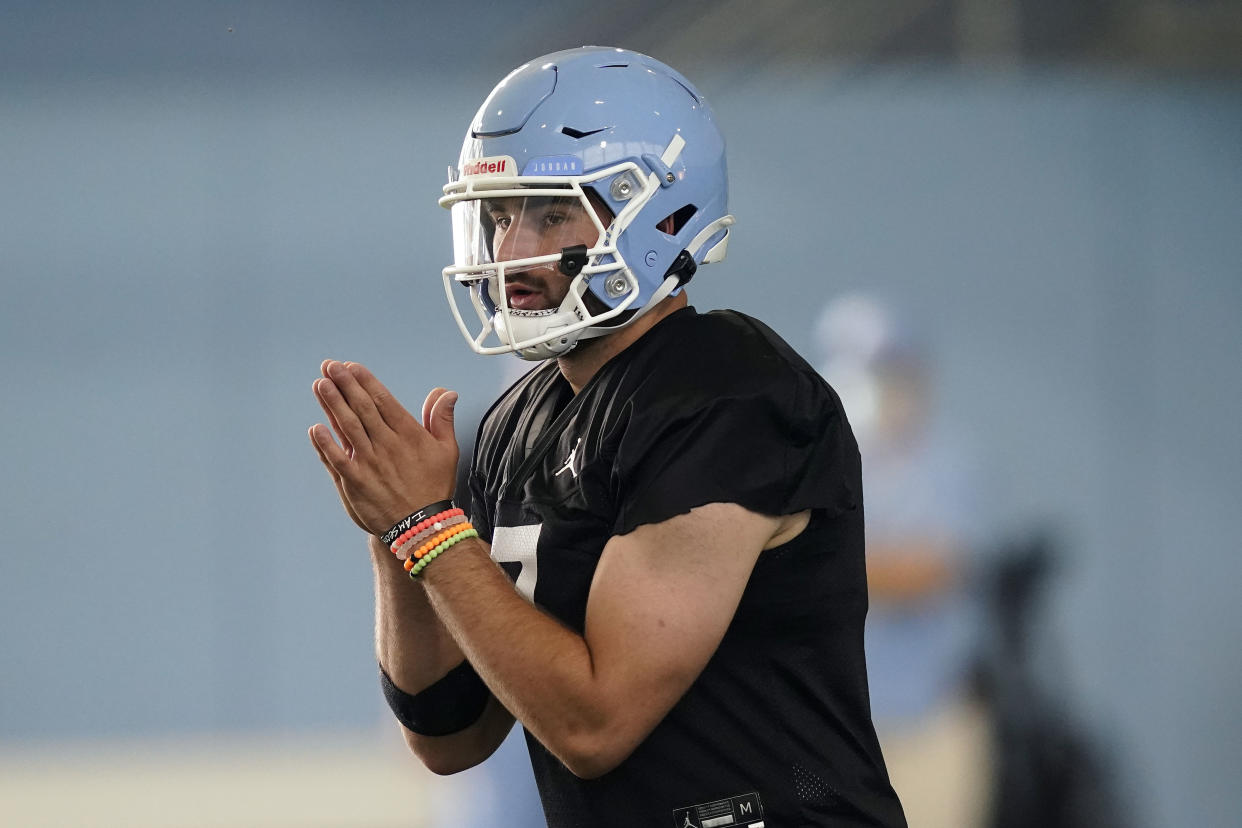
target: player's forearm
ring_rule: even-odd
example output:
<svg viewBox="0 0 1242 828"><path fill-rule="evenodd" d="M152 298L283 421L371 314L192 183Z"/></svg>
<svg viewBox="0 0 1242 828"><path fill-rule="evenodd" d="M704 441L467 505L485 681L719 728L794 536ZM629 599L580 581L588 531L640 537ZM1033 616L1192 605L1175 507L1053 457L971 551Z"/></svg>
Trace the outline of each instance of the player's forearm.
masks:
<svg viewBox="0 0 1242 828"><path fill-rule="evenodd" d="M625 707L610 704L606 688L594 668L591 653L585 639L530 604L516 592L508 578L488 556L485 543L465 542L427 568L423 576L426 592L438 616L499 701L575 774L587 777L600 775L626 757L646 733L627 734L618 714Z"/></svg>
<svg viewBox="0 0 1242 828"><path fill-rule="evenodd" d="M442 677L451 669L462 662L464 656L435 614L421 585L411 580L398 559L376 537L370 537L370 545L375 576L376 613L376 650L379 663L398 687L409 693L417 693Z"/></svg>
<svg viewBox="0 0 1242 828"><path fill-rule="evenodd" d="M416 694L440 680L464 659L462 652L437 618L421 585L411 580L399 561L375 538L370 539L375 574L377 659L395 685L406 693ZM460 731L442 736L426 736L402 726L402 734L410 750L427 767L437 774L450 774L472 767L490 756L512 727L513 717L493 698L477 721Z"/></svg>

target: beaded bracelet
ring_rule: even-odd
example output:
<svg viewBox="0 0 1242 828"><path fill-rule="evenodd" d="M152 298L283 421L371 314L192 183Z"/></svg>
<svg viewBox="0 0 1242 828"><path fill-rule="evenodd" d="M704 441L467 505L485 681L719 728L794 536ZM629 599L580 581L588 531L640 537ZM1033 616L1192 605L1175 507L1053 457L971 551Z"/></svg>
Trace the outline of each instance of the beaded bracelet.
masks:
<svg viewBox="0 0 1242 828"><path fill-rule="evenodd" d="M455 544L472 537L478 537L478 531L472 527L445 540L423 556L410 568L409 573L412 579L418 578L422 571L439 555Z"/></svg>
<svg viewBox="0 0 1242 828"><path fill-rule="evenodd" d="M423 535L428 535L429 531L450 517L464 516L464 510L455 507L435 514L410 527L398 536L390 545L390 549L395 553L402 546L411 540Z"/></svg>
<svg viewBox="0 0 1242 828"><path fill-rule="evenodd" d="M405 567L408 572L419 559L423 557L443 542L448 540L454 536L474 528L468 523L463 523L437 534L421 546L405 560Z"/></svg>
<svg viewBox="0 0 1242 828"><path fill-rule="evenodd" d="M438 520L430 527L404 541L400 537L393 547L393 553L398 559L407 560L413 551L421 547L431 538L447 529L467 522L468 520L464 514L459 514L442 520Z"/></svg>
<svg viewBox="0 0 1242 828"><path fill-rule="evenodd" d="M451 516L464 515L464 511L458 507L454 507L431 515L420 522L411 526L403 532L391 544L392 548L398 546L406 541L411 537L425 530L437 521Z"/></svg>
<svg viewBox="0 0 1242 828"><path fill-rule="evenodd" d="M412 513L396 523L380 537L380 541L389 548L398 537L412 526L425 520L429 517L455 507L451 500L442 500L434 503Z"/></svg>

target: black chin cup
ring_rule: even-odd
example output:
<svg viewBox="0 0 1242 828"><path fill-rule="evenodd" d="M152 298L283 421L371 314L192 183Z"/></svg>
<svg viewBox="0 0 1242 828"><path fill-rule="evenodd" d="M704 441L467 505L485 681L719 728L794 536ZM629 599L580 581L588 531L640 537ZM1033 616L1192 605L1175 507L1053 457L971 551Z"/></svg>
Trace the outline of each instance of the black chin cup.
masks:
<svg viewBox="0 0 1242 828"><path fill-rule="evenodd" d="M558 264L558 270L566 276L571 278L575 277L581 272L587 261L587 246L582 244L562 248L561 258Z"/></svg>

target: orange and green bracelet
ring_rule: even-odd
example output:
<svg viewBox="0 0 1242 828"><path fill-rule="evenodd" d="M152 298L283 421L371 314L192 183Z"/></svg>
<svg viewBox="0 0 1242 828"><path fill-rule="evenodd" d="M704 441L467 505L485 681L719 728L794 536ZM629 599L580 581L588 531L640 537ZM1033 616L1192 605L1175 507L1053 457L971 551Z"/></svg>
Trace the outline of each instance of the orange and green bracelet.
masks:
<svg viewBox="0 0 1242 828"><path fill-rule="evenodd" d="M469 538L478 537L478 532L468 522L454 527L438 535L418 550L406 561L404 565L411 578L417 578L426 567L439 555L456 544Z"/></svg>

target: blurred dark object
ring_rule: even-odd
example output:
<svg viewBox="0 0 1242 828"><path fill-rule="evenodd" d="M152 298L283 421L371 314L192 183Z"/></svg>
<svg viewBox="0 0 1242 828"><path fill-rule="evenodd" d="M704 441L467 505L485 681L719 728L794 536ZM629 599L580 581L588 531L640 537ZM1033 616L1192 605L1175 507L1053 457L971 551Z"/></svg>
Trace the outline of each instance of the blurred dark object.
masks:
<svg viewBox="0 0 1242 828"><path fill-rule="evenodd" d="M856 69L910 61L1046 66L1057 65L1102 65L1235 76L1242 68L1242 4L1234 0L868 0L864 2L826 2L822 0L786 0L760 14L753 3L688 0L673 4L660 0L632 0L627 4L600 7L599 13L580 17L569 23L569 42L611 41L616 31L627 31L627 46L656 55L677 55L678 66L702 67L745 54L745 71L752 72L759 66L801 65L826 62Z"/></svg>
<svg viewBox="0 0 1242 828"><path fill-rule="evenodd" d="M1070 709L1066 687L1048 687L1049 669L1037 669L1037 655L1051 647L1041 615L1060 558L1054 537L1048 532L1038 532L1002 546L980 577L987 631L976 668L976 689L992 714L994 731L992 810L988 823L993 828L1121 828L1130 824L1118 795L1115 764L1098 738Z"/></svg>
<svg viewBox="0 0 1242 828"><path fill-rule="evenodd" d="M459 0L455 3L345 3L314 0L177 4L146 0L102 4L83 0L7 0L0 8L0 78L132 74L239 76L371 70L392 77L433 64L455 65L459 51L455 37L426 38L422 33L460 31L464 20L472 37L488 44L488 66L511 67L530 55L575 44L616 42L622 32L625 46L673 61L691 77L734 67L749 77L762 70L825 64L856 72L892 64L927 62L1039 67L1088 65L1237 76L1242 70L1242 3L1232 0L786 0L762 5L743 0L638 0L594 6L588 15L566 0L531 0L518 15L492 15L494 4L480 0Z"/></svg>

